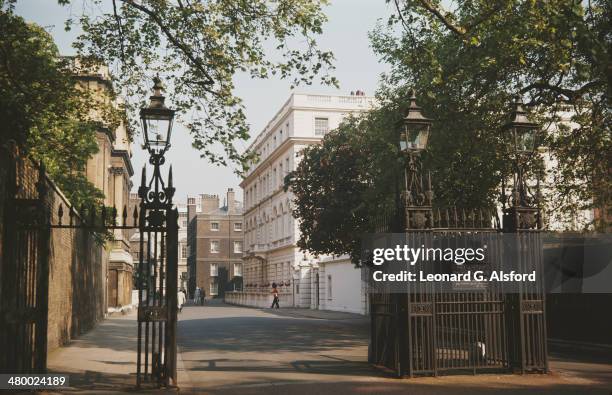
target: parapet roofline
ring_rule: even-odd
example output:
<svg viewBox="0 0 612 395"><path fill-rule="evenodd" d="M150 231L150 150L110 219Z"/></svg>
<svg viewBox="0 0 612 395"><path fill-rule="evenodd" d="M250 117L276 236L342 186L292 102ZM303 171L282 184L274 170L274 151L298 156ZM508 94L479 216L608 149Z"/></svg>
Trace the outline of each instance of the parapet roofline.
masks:
<svg viewBox="0 0 612 395"><path fill-rule="evenodd" d="M284 118L284 113L288 113L290 108L300 108L300 106L291 105L295 102L295 97L300 96L310 97L329 98L331 103L331 98L346 98L346 104L356 100L360 102L365 101L375 101L375 96L357 95L333 95L319 94L297 93L294 92L290 94L289 98L285 102L254 140L247 148L244 152L248 152L264 140L266 135L273 130L273 126L281 119ZM322 110L325 110L325 107L318 107ZM360 108L355 107L355 111ZM316 105L313 109L317 109Z"/></svg>

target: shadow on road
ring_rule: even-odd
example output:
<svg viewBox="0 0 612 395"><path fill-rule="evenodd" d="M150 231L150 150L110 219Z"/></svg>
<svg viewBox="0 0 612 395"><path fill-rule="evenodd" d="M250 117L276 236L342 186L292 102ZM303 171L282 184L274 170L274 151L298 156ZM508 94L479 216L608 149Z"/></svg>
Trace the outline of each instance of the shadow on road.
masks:
<svg viewBox="0 0 612 395"><path fill-rule="evenodd" d="M367 346L367 325L356 327L340 321L324 321L317 320L317 325L312 324L316 320L288 318L246 317L230 317L228 318L215 318L193 319L179 322L179 333L182 351L214 349L219 351L256 352L268 353L281 352L295 352L304 351L313 352L358 346ZM316 333L311 332L316 329Z"/></svg>

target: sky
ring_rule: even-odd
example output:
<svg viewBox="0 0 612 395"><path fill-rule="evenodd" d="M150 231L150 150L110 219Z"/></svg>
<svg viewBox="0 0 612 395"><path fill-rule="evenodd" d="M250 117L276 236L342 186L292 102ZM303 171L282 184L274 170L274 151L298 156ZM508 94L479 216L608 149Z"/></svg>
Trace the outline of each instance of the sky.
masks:
<svg viewBox="0 0 612 395"><path fill-rule="evenodd" d="M331 0L331 4L325 8L328 20L318 41L320 48L334 52L336 69L333 73L340 82L340 89L316 84L306 87L296 87L295 93L344 94L360 89L369 95L375 92L381 74L389 68L379 60L370 47L368 34L379 20L385 21L392 10L384 0ZM204 193L225 196L226 188L235 188L238 199L242 199L242 191L239 187L240 180L232 167L220 167L209 163L199 156L199 152L191 147L191 137L181 125L177 124L173 129L172 146L166 156L167 162L172 164L176 191L175 203L185 203L186 197ZM260 132L292 93L289 81L276 79L260 80L252 79L246 75L236 75L235 80L235 94L243 99L247 120L251 129L251 141ZM77 1L71 7L60 7L55 0L20 0L17 4L16 13L28 20L44 27L53 35L62 55L74 54L71 45L78 31L65 32L62 26L71 13L80 13L82 5ZM132 161L136 173L133 179L135 192L138 186L140 170L149 156L141 149L142 137L139 133L134 144ZM250 141L237 144L239 148L246 149Z"/></svg>

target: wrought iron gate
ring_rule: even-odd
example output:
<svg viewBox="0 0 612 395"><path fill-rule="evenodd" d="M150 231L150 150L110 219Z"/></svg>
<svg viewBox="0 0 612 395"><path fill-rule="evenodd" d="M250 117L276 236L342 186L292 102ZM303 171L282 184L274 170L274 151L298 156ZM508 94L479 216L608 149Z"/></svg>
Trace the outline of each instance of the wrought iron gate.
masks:
<svg viewBox="0 0 612 395"><path fill-rule="evenodd" d="M29 160L21 160L15 144L8 147L0 147L0 180L4 180L0 189L1 216L2 236L0 256L0 326L0 373L35 373L44 372L46 368L47 344L47 321L48 259L50 232L49 226L40 226L48 223L48 210L46 204L47 185L43 167L37 169Z"/></svg>
<svg viewBox="0 0 612 395"><path fill-rule="evenodd" d="M499 283L492 282L482 289L466 289L450 293L439 290L437 283L416 283L405 293L394 293L388 288L380 287L370 291L371 335L368 362L390 369L398 376L435 375L458 371L466 372L547 370L546 337L543 284L540 280L530 285L524 285L515 293L505 293ZM541 243L539 233L535 231L517 233L514 239L518 245L509 247L500 236L501 227L494 212L473 211L469 212L451 209L433 215L433 227L426 231L409 232L405 234L407 244L429 246L444 243L451 247L461 247L462 235L467 234L487 244L491 262L515 261L517 271L526 272L533 270L542 273ZM393 231L392 217L378 220L378 233ZM431 265L431 272L441 272L441 266ZM519 251L519 256L506 256L513 251Z"/></svg>
<svg viewBox="0 0 612 395"><path fill-rule="evenodd" d="M0 189L2 236L0 255L0 351L0 373L42 373L46 371L50 236L53 229L80 228L92 231L104 232L110 229L138 229L141 235L137 278L145 281L139 282L137 380L136 385L176 385L176 342L178 261L178 212L173 206L172 169L166 187L159 172L163 161L163 155L150 160L155 169L151 180L147 180L144 168L139 193L141 199L140 206L129 215L126 206L119 215L117 208L68 207L58 204L55 213L48 192L52 183L48 180L43 166L36 164L26 157L21 157L14 146L4 155L5 148L1 147L0 177L6 180Z"/></svg>

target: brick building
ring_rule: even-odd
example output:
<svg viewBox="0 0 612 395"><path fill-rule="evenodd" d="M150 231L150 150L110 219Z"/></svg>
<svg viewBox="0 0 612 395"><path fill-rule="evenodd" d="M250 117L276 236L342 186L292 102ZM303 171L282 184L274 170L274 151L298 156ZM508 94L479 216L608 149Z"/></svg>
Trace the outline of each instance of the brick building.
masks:
<svg viewBox="0 0 612 395"><path fill-rule="evenodd" d="M203 194L196 197L189 197L187 205L188 225L187 235L188 245L188 259L189 297L193 298L196 287L203 289L207 299L214 298L223 298L225 291L242 289L243 214L242 203L235 200L235 192L230 188L227 193L224 205L220 206L219 196Z"/></svg>

